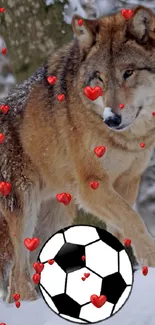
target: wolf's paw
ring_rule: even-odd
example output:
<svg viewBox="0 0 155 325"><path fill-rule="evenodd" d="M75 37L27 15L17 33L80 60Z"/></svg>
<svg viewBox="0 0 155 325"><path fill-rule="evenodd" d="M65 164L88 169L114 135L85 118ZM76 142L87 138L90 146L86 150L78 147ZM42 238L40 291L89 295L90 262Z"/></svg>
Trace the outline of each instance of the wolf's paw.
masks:
<svg viewBox="0 0 155 325"><path fill-rule="evenodd" d="M36 300L40 297L39 296L34 288L33 290L32 290L28 292L22 292L21 296L21 300L31 301Z"/></svg>
<svg viewBox="0 0 155 325"><path fill-rule="evenodd" d="M145 265L149 267L155 267L155 252L154 252L152 253L151 253L146 256L142 258L141 259L140 261L141 265L145 266L143 265Z"/></svg>
<svg viewBox="0 0 155 325"><path fill-rule="evenodd" d="M8 291L8 293L5 298L5 301L10 304L11 303L15 302L14 301L12 291L9 286Z"/></svg>
<svg viewBox="0 0 155 325"><path fill-rule="evenodd" d="M13 303L14 301L13 296L15 293L15 286L12 282L8 287L8 289L4 298L4 300L8 303Z"/></svg>
<svg viewBox="0 0 155 325"><path fill-rule="evenodd" d="M141 250L137 252L136 257L138 262L140 266L144 266L145 265L149 267L155 267L155 244L151 245L142 245Z"/></svg>
<svg viewBox="0 0 155 325"><path fill-rule="evenodd" d="M20 294L20 300L24 300L29 301L37 300L39 297L36 290L35 289L34 285L30 283L26 282L27 283L22 283L22 284L19 289L18 291Z"/></svg>

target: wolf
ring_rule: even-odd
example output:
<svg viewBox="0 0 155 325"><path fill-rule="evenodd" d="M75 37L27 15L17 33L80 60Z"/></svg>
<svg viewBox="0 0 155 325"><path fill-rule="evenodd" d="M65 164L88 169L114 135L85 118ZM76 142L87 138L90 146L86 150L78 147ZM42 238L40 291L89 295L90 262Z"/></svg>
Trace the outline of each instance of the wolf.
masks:
<svg viewBox="0 0 155 325"><path fill-rule="evenodd" d="M155 135L155 118L153 112L155 104L155 17L152 11L142 6L133 9L132 17L125 19L121 12L95 20L83 19L77 15L73 16L72 26L76 38L52 55L43 66L38 69L32 77L15 87L2 103L10 108L6 115L1 112L0 129L6 138L0 146L0 182L8 182L13 186L9 194L0 196L0 212L7 225L6 237L10 238L13 260L9 274L9 291L7 297L8 302L12 301L13 292L19 292L22 300L32 300L37 298L37 294L31 279L32 269L29 252L24 245L24 238L32 238L36 230L40 231L41 237L71 224L78 208L91 213L106 223L109 231L120 239L130 238L136 259L140 265L155 266L155 244L142 220L132 207L137 195L140 178L150 159L154 147ZM94 89L98 86L103 91L96 100L89 99L84 90L88 86ZM67 193L71 195L71 200L68 205L58 202L56 196L61 193ZM105 154L98 158L94 151L99 146L104 146ZM99 182L99 187L94 191L90 186L90 182ZM51 214L46 214L44 209L53 205ZM52 85L48 77L57 77Z"/></svg>

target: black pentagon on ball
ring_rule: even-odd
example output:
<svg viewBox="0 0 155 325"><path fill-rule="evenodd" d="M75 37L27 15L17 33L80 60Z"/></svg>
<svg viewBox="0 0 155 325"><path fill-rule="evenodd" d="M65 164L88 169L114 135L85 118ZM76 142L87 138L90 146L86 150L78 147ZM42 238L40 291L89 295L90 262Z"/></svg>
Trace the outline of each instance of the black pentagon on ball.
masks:
<svg viewBox="0 0 155 325"><path fill-rule="evenodd" d="M119 272L117 272L115 273L103 278L102 282L101 293L99 294L104 295L107 297L107 301L113 304L116 304L123 293L125 289L127 286L124 280Z"/></svg>
<svg viewBox="0 0 155 325"><path fill-rule="evenodd" d="M97 227L96 230L101 240L112 248L118 252L122 251L124 248L124 246L120 243L118 239L111 234L105 230Z"/></svg>
<svg viewBox="0 0 155 325"><path fill-rule="evenodd" d="M80 310L81 310L81 306L69 296L67 294L63 293L64 294L55 295L57 296L52 297L52 300L57 309L58 309L59 313L59 314L63 314L71 317L78 318L79 318Z"/></svg>
<svg viewBox="0 0 155 325"><path fill-rule="evenodd" d="M62 247L57 254L54 259L57 264L67 273L72 272L78 270L83 267L85 267L85 259L83 262L82 257L84 254L85 256L85 246L76 244L66 243L62 246Z"/></svg>

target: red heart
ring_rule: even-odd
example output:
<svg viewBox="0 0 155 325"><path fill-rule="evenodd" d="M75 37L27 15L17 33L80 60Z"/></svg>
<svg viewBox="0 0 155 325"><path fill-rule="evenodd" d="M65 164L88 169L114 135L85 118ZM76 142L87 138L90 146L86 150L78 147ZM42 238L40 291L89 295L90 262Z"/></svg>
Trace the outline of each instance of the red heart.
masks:
<svg viewBox="0 0 155 325"><path fill-rule="evenodd" d="M145 143L141 142L143 143L140 143L140 147L143 148L145 147Z"/></svg>
<svg viewBox="0 0 155 325"><path fill-rule="evenodd" d="M128 247L131 245L131 240L128 238L127 237L124 241L125 246Z"/></svg>
<svg viewBox="0 0 155 325"><path fill-rule="evenodd" d="M123 16L126 20L129 20L133 15L134 11L132 10L124 9L121 11Z"/></svg>
<svg viewBox="0 0 155 325"><path fill-rule="evenodd" d="M90 275L90 273L84 273L85 278L88 278Z"/></svg>
<svg viewBox="0 0 155 325"><path fill-rule="evenodd" d="M65 95L63 94L59 94L57 97L57 98L59 101L63 101L65 99Z"/></svg>
<svg viewBox="0 0 155 325"><path fill-rule="evenodd" d="M119 108L122 109L123 109L125 105L123 104L119 104Z"/></svg>
<svg viewBox="0 0 155 325"><path fill-rule="evenodd" d="M152 114L152 116L155 116L155 111L153 111Z"/></svg>
<svg viewBox="0 0 155 325"><path fill-rule="evenodd" d="M83 255L82 257L82 261L85 261L86 260L86 256Z"/></svg>
<svg viewBox="0 0 155 325"><path fill-rule="evenodd" d="M149 267L145 266L142 268L142 272L145 277L148 273L148 268Z"/></svg>
<svg viewBox="0 0 155 325"><path fill-rule="evenodd" d="M86 280L86 277L83 277L81 278L83 282L84 281Z"/></svg>
<svg viewBox="0 0 155 325"><path fill-rule="evenodd" d="M15 304L17 308L21 308L20 307L21 304L18 300Z"/></svg>
<svg viewBox="0 0 155 325"><path fill-rule="evenodd" d="M36 261L33 265L33 267L37 273L41 273L42 272L44 268L44 264L37 262Z"/></svg>
<svg viewBox="0 0 155 325"><path fill-rule="evenodd" d="M90 187L95 190L98 188L99 184L98 182L90 182Z"/></svg>
<svg viewBox="0 0 155 325"><path fill-rule="evenodd" d="M81 26L83 25L83 20L81 19L78 20L78 25Z"/></svg>
<svg viewBox="0 0 155 325"><path fill-rule="evenodd" d="M48 260L48 264L52 265L54 262L54 260L52 259L50 260Z"/></svg>
<svg viewBox="0 0 155 325"><path fill-rule="evenodd" d="M62 192L64 193L57 194L56 197L59 202L65 204L63 205L68 205L70 202L72 198L72 196L68 193Z"/></svg>
<svg viewBox="0 0 155 325"><path fill-rule="evenodd" d="M5 8L0 8L0 12L3 13L5 10Z"/></svg>
<svg viewBox="0 0 155 325"><path fill-rule="evenodd" d="M2 113L6 114L8 112L9 108L9 106L7 105L0 105L0 109L2 112Z"/></svg>
<svg viewBox="0 0 155 325"><path fill-rule="evenodd" d="M107 297L103 295L99 296L95 295L92 295L90 298L90 299L92 303L95 307L99 308L103 306L107 300Z"/></svg>
<svg viewBox="0 0 155 325"><path fill-rule="evenodd" d="M16 302L17 301L20 299L20 294L15 293L14 295L13 293L13 298Z"/></svg>
<svg viewBox="0 0 155 325"><path fill-rule="evenodd" d="M24 241L24 243L26 247L29 251L33 251L39 246L40 242L39 238L33 237L35 238L29 239L31 238L26 238Z"/></svg>
<svg viewBox="0 0 155 325"><path fill-rule="evenodd" d="M35 274L34 274L32 279L33 281L36 285L39 284L40 280L40 275L41 274L37 273Z"/></svg>
<svg viewBox="0 0 155 325"><path fill-rule="evenodd" d="M0 325L6 325L6 323L0 323Z"/></svg>
<svg viewBox="0 0 155 325"><path fill-rule="evenodd" d="M0 193L5 196L6 196L10 193L12 185L11 187L11 184L8 182L0 182Z"/></svg>
<svg viewBox="0 0 155 325"><path fill-rule="evenodd" d="M4 56L5 54L6 56L7 50L6 48L2 48L1 52Z"/></svg>
<svg viewBox="0 0 155 325"><path fill-rule="evenodd" d="M95 154L100 158L103 156L106 151L106 147L102 146L98 147L97 146L94 150Z"/></svg>
<svg viewBox="0 0 155 325"><path fill-rule="evenodd" d="M93 101L97 99L97 98L103 94L101 87L97 86L93 88L89 86L88 86L84 88L84 93L87 97Z"/></svg>
<svg viewBox="0 0 155 325"><path fill-rule="evenodd" d="M4 141L5 135L1 133L0 134L0 144Z"/></svg>
<svg viewBox="0 0 155 325"><path fill-rule="evenodd" d="M47 81L48 81L50 85L54 85L56 83L57 77L55 76L49 76L47 77Z"/></svg>

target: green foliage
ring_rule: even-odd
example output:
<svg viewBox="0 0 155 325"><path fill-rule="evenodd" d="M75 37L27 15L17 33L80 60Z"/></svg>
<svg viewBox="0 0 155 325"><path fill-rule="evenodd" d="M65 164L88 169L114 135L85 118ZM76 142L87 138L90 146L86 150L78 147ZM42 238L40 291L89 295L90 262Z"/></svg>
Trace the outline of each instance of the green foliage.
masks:
<svg viewBox="0 0 155 325"><path fill-rule="evenodd" d="M96 217L91 214L87 213L86 214L83 210L79 210L77 214L77 216L74 220L74 224L85 224L94 226L99 227L105 229L106 227L105 223L101 221Z"/></svg>

